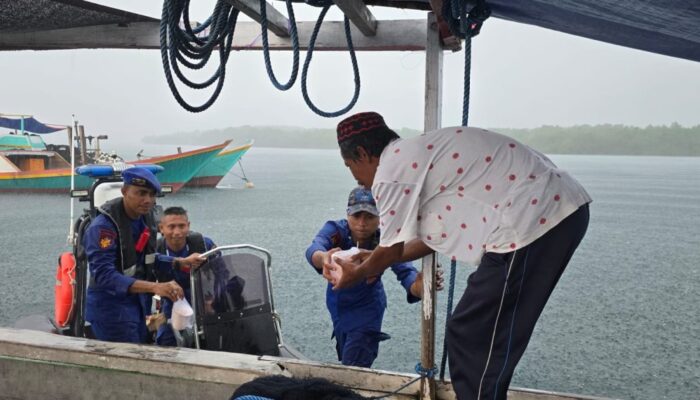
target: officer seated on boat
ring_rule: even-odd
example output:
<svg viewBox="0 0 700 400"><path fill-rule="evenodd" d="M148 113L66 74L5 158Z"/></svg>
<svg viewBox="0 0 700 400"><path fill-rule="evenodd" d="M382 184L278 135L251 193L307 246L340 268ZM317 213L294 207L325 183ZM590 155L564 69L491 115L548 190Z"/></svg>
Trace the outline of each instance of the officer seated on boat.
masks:
<svg viewBox="0 0 700 400"><path fill-rule="evenodd" d="M175 301L184 296L183 289L175 281L163 282L153 282L146 279L155 265L174 264L196 266L202 262L196 255L185 258L160 257L156 255L156 233L154 213L155 197L160 191L160 184L154 174L142 167L134 167L122 171L123 186L121 190L123 197L111 200L98 208L98 214L87 229L83 242L89 266L90 278L87 294L86 311L86 320L90 322L93 335L100 340L119 342L146 343L148 339L145 320L150 311L150 294L155 294Z"/></svg>
<svg viewBox="0 0 700 400"><path fill-rule="evenodd" d="M381 332L382 320L387 304L386 296L380 275L359 283L348 289L334 290L329 282L326 292L326 302L333 324L333 335L336 340L336 349L339 361L344 365L370 367L378 355L379 342L388 339L389 335ZM372 250L379 244L379 213L370 190L358 186L350 193L347 210L347 219L326 222L305 252L307 260L319 274L330 280L329 271L323 266L329 262L331 255L338 250L347 250L355 246L361 249ZM392 271L406 291L408 303L418 302L422 294L422 274L415 269L409 261L391 265ZM437 287L442 290L442 271L438 270Z"/></svg>
<svg viewBox="0 0 700 400"><path fill-rule="evenodd" d="M187 211L181 207L170 207L165 209L159 223L158 227L162 237L158 239L156 249L158 254L174 258L175 262L171 264L157 265L156 276L159 281L174 281L183 289L185 298L191 304L190 272L191 268L189 264L176 262L180 259L185 259L198 256L203 253L216 247L212 240L195 231L191 231ZM157 329L156 344L166 346L177 346L178 342L170 324L163 324ZM161 310L167 319L171 319L173 303L168 297L161 299Z"/></svg>

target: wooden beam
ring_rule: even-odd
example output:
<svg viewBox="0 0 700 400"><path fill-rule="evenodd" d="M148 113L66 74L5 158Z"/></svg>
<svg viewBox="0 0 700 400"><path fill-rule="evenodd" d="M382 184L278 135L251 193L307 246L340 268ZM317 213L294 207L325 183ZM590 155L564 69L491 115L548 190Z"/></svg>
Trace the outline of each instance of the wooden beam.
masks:
<svg viewBox="0 0 700 400"><path fill-rule="evenodd" d="M455 36L453 36L449 29L447 22L442 18L443 0L429 0L430 5L436 17L436 22L439 28L440 36L442 43L442 48L454 51L459 51L461 48L461 39Z"/></svg>
<svg viewBox="0 0 700 400"><path fill-rule="evenodd" d="M289 20L282 14L278 11L270 4L266 2L266 14L268 22L268 29L276 35L282 37L289 37ZM236 8L255 21L260 23L262 19L260 13L260 1L256 0L226 0Z"/></svg>
<svg viewBox="0 0 700 400"><path fill-rule="evenodd" d="M104 25L65 29L16 33L3 33L0 37L0 50L45 50L68 49L159 49L159 22L143 22L130 24L125 27L116 25ZM378 22L377 36L366 37L355 27L351 26L354 48L359 51L423 51L426 47L426 27L425 20L394 20ZM323 24L316 42L315 51L347 51L347 45L342 21L328 21ZM260 50L262 46L260 35L260 25L255 22L238 22L232 46L233 50ZM297 22L300 47L306 50L315 22L310 21ZM272 35L269 39L270 50L292 50L291 39Z"/></svg>
<svg viewBox="0 0 700 400"><path fill-rule="evenodd" d="M377 21L371 12L364 3L362 0L332 0L358 29L366 36L375 36L377 28Z"/></svg>

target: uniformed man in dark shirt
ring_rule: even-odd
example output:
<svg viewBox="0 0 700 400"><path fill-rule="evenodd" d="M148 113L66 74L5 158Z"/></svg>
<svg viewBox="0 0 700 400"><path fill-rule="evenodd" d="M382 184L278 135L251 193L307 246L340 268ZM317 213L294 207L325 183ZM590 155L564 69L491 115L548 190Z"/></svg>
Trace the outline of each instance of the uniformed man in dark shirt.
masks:
<svg viewBox="0 0 700 400"><path fill-rule="evenodd" d="M83 241L89 265L90 279L87 293L86 318L91 324L92 331L97 339L106 341L144 343L148 338L145 320L150 313L150 304L142 294L156 294L174 301L184 296L183 289L174 281L158 283L146 280L155 263L176 263L196 266L202 262L197 255L177 259L156 257L156 231L153 213L156 194L160 192L160 184L155 176L147 168L135 167L122 171L124 185L121 190L123 197L111 200L98 208L99 213L87 229Z"/></svg>
<svg viewBox="0 0 700 400"><path fill-rule="evenodd" d="M336 340L336 348L339 360L345 365L370 367L378 355L379 342L390 337L380 331L387 302L381 275L342 290L333 290L331 284L327 285L326 302L333 324L333 335ZM379 219L375 201L369 189L358 187L350 192L346 219L327 221L318 233L306 251L307 260L319 274L327 274L323 267L335 250L347 250L353 247L372 251L377 245L379 238ZM418 302L422 293L422 274L415 269L410 262L392 264L391 269L400 283L405 289L408 303ZM442 285L441 274L438 283Z"/></svg>
<svg viewBox="0 0 700 400"><path fill-rule="evenodd" d="M195 254L198 255L216 247L213 241L199 233L190 230L190 223L187 212L184 208L175 206L165 209L158 225L162 238L158 239L157 246L157 254L171 257L176 259L189 257ZM185 298L191 304L190 274L191 270L190 266L186 264L173 263L176 265L165 264L165 268L158 271L157 276L159 281L166 281L173 280L183 289ZM156 339L157 345L172 346L178 345L170 324L163 324L158 328ZM167 298L163 298L161 304L161 309L167 320L171 318L173 302Z"/></svg>

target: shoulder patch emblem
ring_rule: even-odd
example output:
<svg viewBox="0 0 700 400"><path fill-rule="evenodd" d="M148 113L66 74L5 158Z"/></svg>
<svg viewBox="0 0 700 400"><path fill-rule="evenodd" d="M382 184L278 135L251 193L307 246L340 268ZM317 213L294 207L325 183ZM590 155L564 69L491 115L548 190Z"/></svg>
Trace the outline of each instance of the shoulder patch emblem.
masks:
<svg viewBox="0 0 700 400"><path fill-rule="evenodd" d="M100 229L99 243L99 247L102 249L106 249L110 247L113 243L116 236L116 235L113 231L102 229L101 231Z"/></svg>
<svg viewBox="0 0 700 400"><path fill-rule="evenodd" d="M341 239L340 234L339 232L335 232L331 237L331 242L334 248L340 245L340 241Z"/></svg>

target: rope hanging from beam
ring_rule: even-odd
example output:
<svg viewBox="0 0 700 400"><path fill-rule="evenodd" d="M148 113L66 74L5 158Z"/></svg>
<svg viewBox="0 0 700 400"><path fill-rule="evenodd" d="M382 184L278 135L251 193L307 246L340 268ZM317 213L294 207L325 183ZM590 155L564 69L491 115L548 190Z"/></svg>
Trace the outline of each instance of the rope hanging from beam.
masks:
<svg viewBox="0 0 700 400"><path fill-rule="evenodd" d="M164 0L160 28L160 47L164 73L169 87L177 102L188 111L196 113L208 109L216 100L220 94L225 79L226 65L230 52L239 11L226 0L218 0L210 17L203 23L193 28L189 15L190 0ZM317 38L324 18L329 8L334 4L332 0L305 0L308 5L323 7L313 31L302 70L302 94L305 102L312 111L323 117L336 117L344 114L353 108L359 98L360 88L360 75L352 39L349 20L346 15L344 23L346 38L351 59L354 78L354 93L348 105L337 111L331 112L323 111L312 102L308 93L307 76ZM266 71L274 87L280 90L288 90L294 86L298 75L300 50L297 27L291 0L285 0L289 18L289 30L293 53L292 70L286 83L280 83L273 71L269 53L267 5L266 0L260 0L261 34ZM207 88L215 84L214 90L210 97L201 105L193 105L182 97L173 77L173 72L177 79L187 87L198 90ZM219 54L219 64L215 72L203 82L195 82L186 77L181 70L181 66L191 70L201 70L210 60L211 55L217 49Z"/></svg>
<svg viewBox="0 0 700 400"><path fill-rule="evenodd" d="M491 10L484 0L478 0L476 5L467 13L468 2L465 0L444 0L442 13L444 18L447 22L451 33L455 36L464 39L464 69L462 117L462 126L468 126L469 118L470 90L471 60L471 38L479 34L484 21L490 16ZM450 269L450 282L448 290L448 299L446 313L446 323L450 319L453 307L455 277L456 275L456 260L452 259ZM447 361L447 353L446 342L444 342L440 371L440 380L444 381L445 369Z"/></svg>
<svg viewBox="0 0 700 400"><path fill-rule="evenodd" d="M285 91L293 87L298 75L299 59L299 52L300 54L298 35L294 12L291 0L286 0L286 5L289 17L289 31L293 50L293 60L292 69L289 80L286 83L282 84L277 80L271 65L269 50L268 33L267 2L263 0L260 3L261 27L261 34L263 46L263 54L267 73L272 83L278 90Z"/></svg>
<svg viewBox="0 0 700 400"><path fill-rule="evenodd" d="M302 95L308 107L319 116L328 118L340 116L348 112L356 103L359 97L361 84L359 70L356 56L352 41L352 37L350 27L350 21L346 15L344 21L345 33L353 70L354 80L354 93L348 105L338 111L332 112L327 112L320 109L312 102L308 94L307 75L313 54L315 43L324 18L333 1L325 1L326 5L323 8L320 14L311 36L310 41L302 71ZM323 3L315 1L314 3Z"/></svg>
<svg viewBox="0 0 700 400"><path fill-rule="evenodd" d="M478 0L477 3L471 10L467 11L469 3L467 0L444 0L442 12L443 18L447 23L451 33L455 36L460 38L465 39L464 50L465 59L464 68L464 76L462 126L468 126L469 112L470 86L471 60L471 39L480 33L481 28L484 22L491 14L491 10L485 0Z"/></svg>

